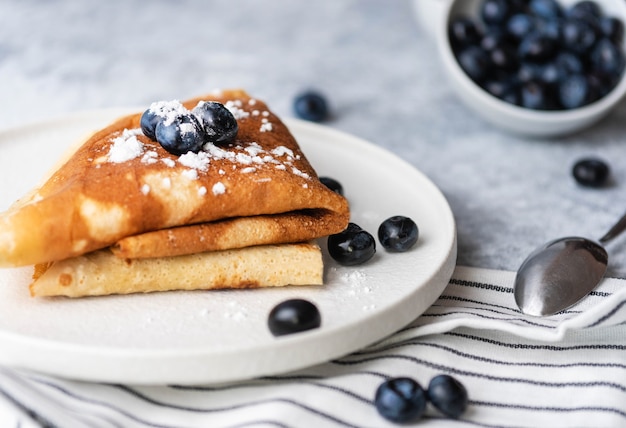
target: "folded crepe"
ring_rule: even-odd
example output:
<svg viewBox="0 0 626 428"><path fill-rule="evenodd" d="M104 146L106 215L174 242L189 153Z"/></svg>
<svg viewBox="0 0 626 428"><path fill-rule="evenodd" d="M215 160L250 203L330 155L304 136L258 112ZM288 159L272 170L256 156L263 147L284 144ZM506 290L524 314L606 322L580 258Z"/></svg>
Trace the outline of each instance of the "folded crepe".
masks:
<svg viewBox="0 0 626 428"><path fill-rule="evenodd" d="M321 282L321 254L318 246L308 241L344 230L349 218L348 201L323 185L287 127L260 101L237 89L213 94L181 103L190 110L201 101L214 101L224 104L237 119L238 131L234 141L225 145L206 144L201 151L177 156L169 153L157 142L145 136L140 129L141 113L126 116L91 136L40 186L0 215L0 266L37 265L31 290L32 295L60 295L77 296L179 289L258 287ZM177 269L189 276L169 275Z"/></svg>

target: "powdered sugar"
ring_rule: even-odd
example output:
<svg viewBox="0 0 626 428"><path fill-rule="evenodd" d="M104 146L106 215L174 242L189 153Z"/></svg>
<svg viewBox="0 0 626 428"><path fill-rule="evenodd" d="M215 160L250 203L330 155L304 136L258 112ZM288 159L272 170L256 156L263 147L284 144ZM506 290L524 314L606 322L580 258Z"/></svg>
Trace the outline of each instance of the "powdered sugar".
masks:
<svg viewBox="0 0 626 428"><path fill-rule="evenodd" d="M226 189L224 184L220 182L218 182L214 184L212 188L212 193L215 195L220 195L225 193Z"/></svg>
<svg viewBox="0 0 626 428"><path fill-rule="evenodd" d="M300 155L295 154L293 150L283 145L267 150L255 141L241 142L225 146L206 143L198 153L189 152L177 157L168 154L160 155L157 142L142 140L136 137L143 134L141 129L126 129L114 136L110 141L111 142L106 160L113 163L122 163L138 158L144 165L154 165L161 164L173 169L184 167L179 173L191 180L198 180L201 174L207 172L213 163L219 163L218 175L225 176L230 173L247 174L259 173L265 168L274 168L281 171L287 171L306 180L311 180L310 176L296 167L295 161L300 160ZM258 121L260 132L270 132L275 128L270 121L271 113L259 107L259 103L252 98L245 103L241 100L227 101L224 105L238 121L249 120ZM148 110L166 120L173 120L179 114L194 114L178 101L160 101L151 104ZM210 190L215 196L226 192L225 184L218 182ZM162 188L171 188L171 178L164 177L162 184ZM270 182L270 178L259 175L255 182ZM181 123L181 132L191 131L184 126L190 124ZM146 195L150 192L150 188L145 186L140 189ZM208 189L201 187L198 194L206 194ZM309 187L306 182L303 187ZM198 106L205 102L200 101ZM230 168L227 163L232 163Z"/></svg>
<svg viewBox="0 0 626 428"><path fill-rule="evenodd" d="M180 156L177 162L184 166L195 169L201 171L207 171L210 163L210 157L208 153L203 151L197 153L189 152Z"/></svg>
<svg viewBox="0 0 626 428"><path fill-rule="evenodd" d="M145 149L143 143L136 137L142 133L140 129L124 129L120 135L112 139L112 144L110 147L108 155L108 161L114 163L122 163L136 158L144 154Z"/></svg>

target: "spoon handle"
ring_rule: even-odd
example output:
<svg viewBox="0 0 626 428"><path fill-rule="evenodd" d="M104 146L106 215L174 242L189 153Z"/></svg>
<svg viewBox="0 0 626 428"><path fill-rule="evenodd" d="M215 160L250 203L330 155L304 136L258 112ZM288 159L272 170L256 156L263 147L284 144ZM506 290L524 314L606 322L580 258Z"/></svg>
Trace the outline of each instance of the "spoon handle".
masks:
<svg viewBox="0 0 626 428"><path fill-rule="evenodd" d="M599 240L600 243L605 244L623 232L626 228L626 214L621 217L617 223L603 236Z"/></svg>

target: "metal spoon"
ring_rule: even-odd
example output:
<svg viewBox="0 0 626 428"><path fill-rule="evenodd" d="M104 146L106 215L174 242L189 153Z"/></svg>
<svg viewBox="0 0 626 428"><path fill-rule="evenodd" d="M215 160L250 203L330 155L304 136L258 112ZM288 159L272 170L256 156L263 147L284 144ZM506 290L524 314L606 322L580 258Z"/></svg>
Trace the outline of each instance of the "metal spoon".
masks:
<svg viewBox="0 0 626 428"><path fill-rule="evenodd" d="M607 250L600 244L606 244L626 229L626 214L600 239L598 243L582 237L568 237L554 240L535 250L521 265L516 275L514 287L514 294L517 305L523 313L536 316L549 316L564 310L577 303L591 292L603 278L607 268L608 260Z"/></svg>

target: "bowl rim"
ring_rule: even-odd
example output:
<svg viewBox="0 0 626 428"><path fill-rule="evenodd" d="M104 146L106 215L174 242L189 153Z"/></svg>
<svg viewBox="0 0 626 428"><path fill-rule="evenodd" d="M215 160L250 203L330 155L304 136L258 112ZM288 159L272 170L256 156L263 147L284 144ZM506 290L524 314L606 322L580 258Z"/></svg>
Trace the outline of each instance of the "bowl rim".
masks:
<svg viewBox="0 0 626 428"><path fill-rule="evenodd" d="M448 25L452 17L459 15L455 13L455 5L461 1L466 2L468 0L447 0L440 18L437 37L440 55L443 60L445 67L457 82L464 86L470 96L477 98L482 103L511 117L532 121L550 123L560 122L565 123L574 122L578 120L602 115L610 110L623 99L626 92L626 68L622 73L618 83L611 91L601 98L587 105L573 109L559 110L535 110L509 103L490 94L470 78L461 67L454 54L449 40ZM622 1L616 6L622 11L621 16L616 16L613 12L611 15L619 18L626 26L626 2ZM626 53L626 35L621 49ZM556 0L561 4L561 0Z"/></svg>

